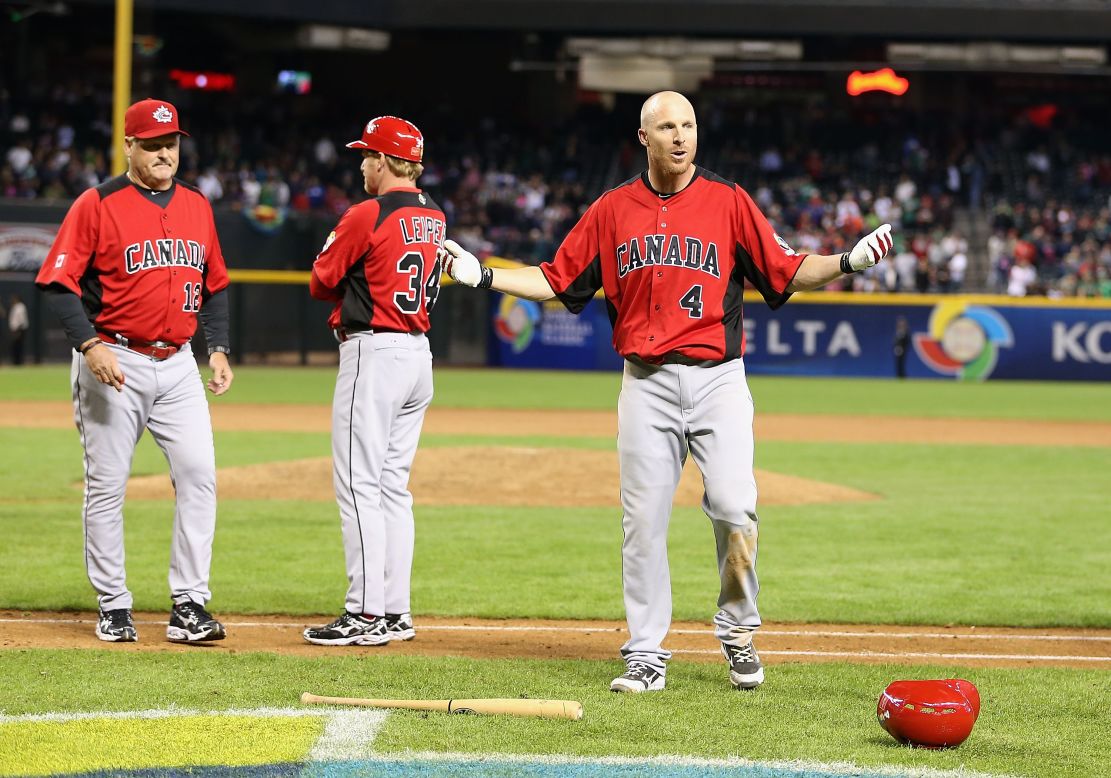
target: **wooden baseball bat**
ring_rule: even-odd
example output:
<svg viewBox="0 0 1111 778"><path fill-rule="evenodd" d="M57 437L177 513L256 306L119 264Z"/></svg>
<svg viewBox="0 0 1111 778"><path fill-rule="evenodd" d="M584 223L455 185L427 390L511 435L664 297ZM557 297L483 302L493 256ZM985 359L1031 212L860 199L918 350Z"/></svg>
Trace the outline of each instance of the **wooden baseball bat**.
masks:
<svg viewBox="0 0 1111 778"><path fill-rule="evenodd" d="M421 710L461 714L504 715L579 720L583 718L583 705L577 701L510 698L460 699L442 700L407 700L354 698L321 696L305 692L301 696L301 703L306 704L348 705L377 708Z"/></svg>

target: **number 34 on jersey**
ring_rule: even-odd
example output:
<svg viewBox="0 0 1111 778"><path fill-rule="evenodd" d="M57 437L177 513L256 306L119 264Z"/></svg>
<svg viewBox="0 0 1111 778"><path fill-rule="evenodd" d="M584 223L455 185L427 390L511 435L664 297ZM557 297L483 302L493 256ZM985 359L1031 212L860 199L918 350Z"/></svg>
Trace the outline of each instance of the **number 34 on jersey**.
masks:
<svg viewBox="0 0 1111 778"><path fill-rule="evenodd" d="M429 327L428 315L438 298L441 270L437 252L445 237L446 221L440 208L424 192L403 187L351 207L342 217L314 262L311 291L315 297L336 303L328 324L354 331L367 329L424 333Z"/></svg>

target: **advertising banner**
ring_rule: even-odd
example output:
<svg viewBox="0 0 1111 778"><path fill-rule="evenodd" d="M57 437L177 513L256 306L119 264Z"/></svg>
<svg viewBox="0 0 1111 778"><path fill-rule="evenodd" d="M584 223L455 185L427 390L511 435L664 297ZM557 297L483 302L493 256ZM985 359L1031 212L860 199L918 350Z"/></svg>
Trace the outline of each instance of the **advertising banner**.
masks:
<svg viewBox="0 0 1111 778"><path fill-rule="evenodd" d="M573 315L557 300L540 303L520 299L507 295L496 295L489 352L491 364L495 366L587 370L622 369L623 361L612 347L612 331L604 300L598 297L594 298L579 315Z"/></svg>
<svg viewBox="0 0 1111 778"><path fill-rule="evenodd" d="M904 370L907 377L967 380L1008 379L1037 380L1111 380L1111 306L1083 301L1017 300L1005 297L937 296L921 300L904 296L897 302L862 301L851 304L792 301L775 313L762 304L745 305L746 367L749 373L863 376L897 376L899 369L896 346L897 324L902 317L907 327Z"/></svg>
<svg viewBox="0 0 1111 778"><path fill-rule="evenodd" d="M10 271L37 272L43 263L56 235L57 229L54 225L47 226L36 224L0 223L0 271Z"/></svg>
<svg viewBox="0 0 1111 778"><path fill-rule="evenodd" d="M963 296L863 295L820 293L795 298L777 311L770 310L758 296L745 294L744 317L746 370L751 374L929 378L967 380L1009 379L1111 381L1111 301L1020 299L997 296ZM604 301L596 297L578 317L570 314L556 301L540 304L499 295L492 328L492 364L519 367L571 369L621 369L622 361L612 350L612 333Z"/></svg>

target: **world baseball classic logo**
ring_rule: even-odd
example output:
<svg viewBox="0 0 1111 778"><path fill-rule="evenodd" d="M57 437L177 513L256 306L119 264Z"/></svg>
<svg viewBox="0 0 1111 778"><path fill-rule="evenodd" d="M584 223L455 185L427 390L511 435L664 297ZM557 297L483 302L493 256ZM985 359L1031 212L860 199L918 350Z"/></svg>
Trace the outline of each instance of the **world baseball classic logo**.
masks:
<svg viewBox="0 0 1111 778"><path fill-rule="evenodd" d="M913 340L915 351L925 365L939 374L956 377L961 380L983 380L989 377L997 364L999 349L1013 347L1014 339L1010 325L994 309L955 300L941 303L933 308L928 324L928 333L915 333Z"/></svg>
<svg viewBox="0 0 1111 778"><path fill-rule="evenodd" d="M510 345L514 353L521 353L532 343L541 314L540 306L535 302L521 299L507 295L502 296L494 322L494 330L499 340Z"/></svg>

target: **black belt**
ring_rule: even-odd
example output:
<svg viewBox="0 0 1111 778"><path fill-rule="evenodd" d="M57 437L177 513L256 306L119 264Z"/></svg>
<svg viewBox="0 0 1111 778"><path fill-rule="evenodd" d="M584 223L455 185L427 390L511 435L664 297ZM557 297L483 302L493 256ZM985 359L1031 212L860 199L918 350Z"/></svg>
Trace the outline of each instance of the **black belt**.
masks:
<svg viewBox="0 0 1111 778"><path fill-rule="evenodd" d="M359 333L380 334L387 333L413 335L418 335L425 334L421 330L402 330L386 328L381 328L353 329L342 327L333 328L333 333L337 341L341 343L346 341L352 336Z"/></svg>
<svg viewBox="0 0 1111 778"><path fill-rule="evenodd" d="M113 334L102 331L97 331L97 335L103 342L116 344L159 361L167 359L180 351L184 344L174 344L162 341L154 341L148 342L131 340L119 334Z"/></svg>
<svg viewBox="0 0 1111 778"><path fill-rule="evenodd" d="M629 361L642 366L653 367L672 364L703 367L713 367L721 365L739 358L740 357L730 357L723 359L700 359L687 356L678 352L670 352L660 357L655 357L648 359L633 355L626 357Z"/></svg>

